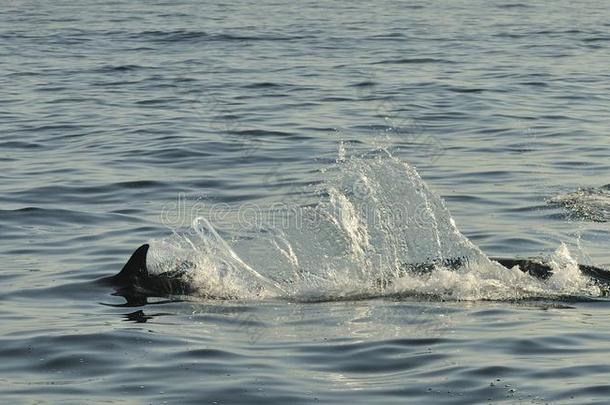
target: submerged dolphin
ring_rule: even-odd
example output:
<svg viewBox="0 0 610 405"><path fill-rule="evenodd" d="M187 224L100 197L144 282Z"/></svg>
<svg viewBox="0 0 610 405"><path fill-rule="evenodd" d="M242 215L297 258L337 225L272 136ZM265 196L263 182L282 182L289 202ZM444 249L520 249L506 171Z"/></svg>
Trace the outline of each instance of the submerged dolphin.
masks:
<svg viewBox="0 0 610 405"><path fill-rule="evenodd" d="M113 276L107 277L99 280L115 287L118 295L125 297L129 304L141 305L146 302L146 297L163 297L171 295L189 295L196 291L184 276L192 265L188 262L184 262L172 270L157 274L149 272L147 265L147 255L149 248L149 244L144 244L135 251L119 273ZM540 279L548 279L553 273L552 267L538 259L524 259L490 258L504 267L509 269L518 266L520 270ZM457 269L464 264L465 260L461 258L456 258L423 264L409 264L404 266L405 271L423 274L428 273L434 269L437 264L450 269ZM578 264L580 271L606 290L610 287L610 270L588 265Z"/></svg>

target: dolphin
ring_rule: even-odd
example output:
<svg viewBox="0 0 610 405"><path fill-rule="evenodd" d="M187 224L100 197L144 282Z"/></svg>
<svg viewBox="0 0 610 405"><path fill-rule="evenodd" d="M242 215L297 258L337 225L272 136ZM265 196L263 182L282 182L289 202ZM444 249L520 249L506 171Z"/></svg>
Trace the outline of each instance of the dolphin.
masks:
<svg viewBox="0 0 610 405"><path fill-rule="evenodd" d="M144 244L134 252L118 274L100 279L103 283L111 285L115 288L116 294L125 297L129 306L139 306L147 303L146 297L164 297L180 295L190 295L196 292L185 276L193 264L187 261L181 263L173 269L158 274L149 272L147 265L147 255L150 245ZM508 269L518 266L521 271L539 279L548 279L553 273L552 267L540 259L535 258L523 259L499 258L489 258ZM419 274L425 274L431 272L437 265L456 270L466 262L466 258L450 258L423 264L404 264L402 271ZM602 287L605 295L610 294L610 270L594 266L578 264L580 271ZM387 285L387 282L381 284Z"/></svg>
<svg viewBox="0 0 610 405"><path fill-rule="evenodd" d="M114 287L116 291L115 295L123 296L127 301L129 306L139 306L147 303L146 297L165 297L175 295L188 295L192 294L196 291L191 284L184 277L189 267L193 266L188 262L184 262L179 265L175 269L157 274L149 272L147 265L147 256L149 248L149 244L144 244L138 248L134 252L118 274L100 279L101 283L110 285Z"/></svg>

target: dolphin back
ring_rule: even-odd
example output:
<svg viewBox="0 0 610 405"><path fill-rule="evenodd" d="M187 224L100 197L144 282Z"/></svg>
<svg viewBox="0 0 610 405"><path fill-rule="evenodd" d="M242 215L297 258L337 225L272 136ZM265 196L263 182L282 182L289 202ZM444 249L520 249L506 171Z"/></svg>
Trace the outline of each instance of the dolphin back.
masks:
<svg viewBox="0 0 610 405"><path fill-rule="evenodd" d="M147 254L149 250L149 244L143 244L134 252L118 274L99 280L105 283L113 285L119 293L139 305L146 300L142 297L151 296L186 295L193 293L194 287L189 283L188 272L194 265L187 260L175 268L158 274L149 274L147 266ZM491 258L508 269L518 265L522 271L540 279L546 279L553 275L553 269L549 264L537 259ZM579 268L583 274L587 275L601 286L610 289L610 271L605 269L593 266L580 264ZM405 265L405 270L419 274L431 272L437 263L432 262L425 264L413 264ZM442 261L443 266L453 269L459 268L463 263L463 257Z"/></svg>

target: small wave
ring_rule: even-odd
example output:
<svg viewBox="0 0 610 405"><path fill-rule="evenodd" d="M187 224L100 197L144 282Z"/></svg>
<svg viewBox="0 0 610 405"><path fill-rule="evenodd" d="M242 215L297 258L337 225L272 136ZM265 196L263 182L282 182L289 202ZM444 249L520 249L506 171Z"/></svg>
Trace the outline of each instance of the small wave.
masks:
<svg viewBox="0 0 610 405"><path fill-rule="evenodd" d="M610 36L606 36L604 37L592 37L583 39L583 41L587 43L596 42L606 42L610 41Z"/></svg>
<svg viewBox="0 0 610 405"><path fill-rule="evenodd" d="M574 192L557 195L547 200L547 204L552 207L560 207L564 209L567 217L571 219L598 222L606 222L610 221L610 185L606 185L598 188L581 188Z"/></svg>
<svg viewBox="0 0 610 405"><path fill-rule="evenodd" d="M166 43L189 42L199 41L203 40L208 41L287 41L304 39L307 37L301 36L287 36L265 35L244 35L221 33L211 33L203 31L176 30L172 31L162 31L156 30L154 31L146 31L134 34L133 37L138 39L147 38L153 41Z"/></svg>
<svg viewBox="0 0 610 405"><path fill-rule="evenodd" d="M270 82L257 82L259 83L254 83L246 85L243 86L244 89L259 89L278 88L285 86L282 84Z"/></svg>
<svg viewBox="0 0 610 405"><path fill-rule="evenodd" d="M436 63L445 64L454 63L453 61L433 58L403 58L399 59L384 60L372 63L373 65L380 64L419 64Z"/></svg>
<svg viewBox="0 0 610 405"><path fill-rule="evenodd" d="M370 80L367 80L359 82L349 85L351 87L373 87L377 85L378 83L375 82Z"/></svg>
<svg viewBox="0 0 610 405"><path fill-rule="evenodd" d="M36 142L18 141L8 141L6 142L0 142L0 149L4 148L17 149L37 149L45 147L41 144Z"/></svg>
<svg viewBox="0 0 610 405"><path fill-rule="evenodd" d="M145 68L142 66L130 64L124 65L110 65L102 66L92 70L92 73L113 73L128 72L143 69Z"/></svg>
<svg viewBox="0 0 610 405"><path fill-rule="evenodd" d="M530 8L533 6L523 3L509 3L505 4L501 4L497 5L498 8L507 9L513 9L526 8Z"/></svg>
<svg viewBox="0 0 610 405"><path fill-rule="evenodd" d="M451 87L448 89L452 92L459 93L481 93L485 91L485 89L481 88L477 88L457 87Z"/></svg>

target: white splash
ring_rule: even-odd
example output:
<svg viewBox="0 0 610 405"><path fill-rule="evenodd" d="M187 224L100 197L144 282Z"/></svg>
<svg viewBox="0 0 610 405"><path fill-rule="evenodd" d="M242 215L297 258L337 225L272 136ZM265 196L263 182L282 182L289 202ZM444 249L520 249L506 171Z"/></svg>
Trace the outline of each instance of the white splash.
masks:
<svg viewBox="0 0 610 405"><path fill-rule="evenodd" d="M253 237L244 238L232 245L225 241L205 218L196 218L188 235L175 233L171 243L164 241L156 243L154 251L162 251L162 260L157 260L157 265L166 268L181 260L188 260L195 264L188 277L204 297L256 299L274 297L295 300L332 300L390 296L425 296L429 299L456 300L510 300L537 297L598 296L602 293L578 269L566 246L561 245L549 261L554 274L546 280L539 280L516 268L508 269L492 261L460 232L441 198L430 191L415 169L386 153L369 156L348 157L345 146L341 144L337 164L322 173L327 177L317 189L318 203L289 213L296 220L282 221L282 229L264 229ZM415 273L404 270L417 263L431 263L430 271ZM458 269L442 267L444 262L458 258L462 264Z"/></svg>

